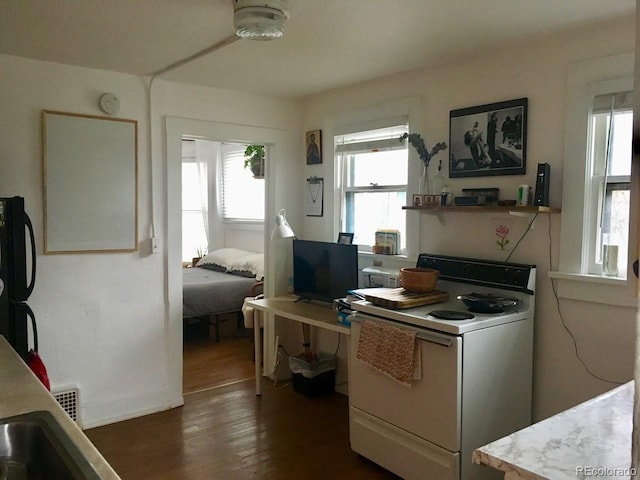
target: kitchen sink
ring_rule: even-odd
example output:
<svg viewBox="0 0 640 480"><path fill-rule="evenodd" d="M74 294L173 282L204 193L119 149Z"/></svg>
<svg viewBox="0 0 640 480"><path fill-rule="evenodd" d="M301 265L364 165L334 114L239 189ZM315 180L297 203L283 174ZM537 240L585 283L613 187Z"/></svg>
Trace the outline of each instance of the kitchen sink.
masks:
<svg viewBox="0 0 640 480"><path fill-rule="evenodd" d="M50 412L46 411L34 411L19 415L0 419L0 480L91 480L100 478L98 474Z"/></svg>

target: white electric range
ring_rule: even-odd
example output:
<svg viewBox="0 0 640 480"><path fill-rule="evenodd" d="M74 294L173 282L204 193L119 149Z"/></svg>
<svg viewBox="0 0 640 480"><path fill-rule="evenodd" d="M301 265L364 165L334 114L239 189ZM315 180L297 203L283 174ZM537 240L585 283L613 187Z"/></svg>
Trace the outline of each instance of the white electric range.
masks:
<svg viewBox="0 0 640 480"><path fill-rule="evenodd" d="M401 310L390 310L365 301L353 302L349 376L350 438L352 449L406 479L441 480L473 480L501 478L497 471L471 463L471 452L476 448L531 424L533 330L536 266L421 253L416 266L438 269L440 274L436 289L449 292L449 299L445 302ZM384 322L417 333L422 375L408 387L377 371L356 357L362 321ZM458 296L472 293L511 300L512 306L490 309L494 313L470 312ZM449 320L435 317L452 312L457 316L473 316L462 320Z"/></svg>

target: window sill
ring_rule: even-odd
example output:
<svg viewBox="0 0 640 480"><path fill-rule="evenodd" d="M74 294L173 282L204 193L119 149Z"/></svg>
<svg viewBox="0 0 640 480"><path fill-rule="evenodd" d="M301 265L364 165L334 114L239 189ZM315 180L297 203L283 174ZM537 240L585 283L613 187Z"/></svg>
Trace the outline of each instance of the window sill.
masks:
<svg viewBox="0 0 640 480"><path fill-rule="evenodd" d="M386 255L378 254L368 251L358 251L359 260L361 260L360 265L365 267L370 266L381 266L398 268L411 267L415 266L415 260L409 259L408 255Z"/></svg>
<svg viewBox="0 0 640 480"><path fill-rule="evenodd" d="M616 306L636 308L638 304L638 299L636 295L635 282L622 277L611 277L599 275L568 273L564 272L549 272L548 276L553 279L558 280L557 284L558 286L557 290L559 298Z"/></svg>
<svg viewBox="0 0 640 480"><path fill-rule="evenodd" d="M559 272L548 272L548 277L563 280L567 280L583 282L603 284L623 286L627 286L627 282L626 278L600 275Z"/></svg>

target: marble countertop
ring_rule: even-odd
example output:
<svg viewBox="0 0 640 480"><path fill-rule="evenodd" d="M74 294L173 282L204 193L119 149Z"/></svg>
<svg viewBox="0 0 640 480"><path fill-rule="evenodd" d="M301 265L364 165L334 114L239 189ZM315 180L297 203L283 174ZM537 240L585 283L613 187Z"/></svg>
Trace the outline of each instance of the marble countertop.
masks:
<svg viewBox="0 0 640 480"><path fill-rule="evenodd" d="M630 479L632 421L633 413L634 382L630 382L601 395L508 436L476 449L472 455L474 463L487 465L505 473L505 479L547 480L603 479Z"/></svg>
<svg viewBox="0 0 640 480"><path fill-rule="evenodd" d="M47 410L51 412L58 422L98 473L103 480L119 480L120 478L96 448L77 425L67 414L10 346L4 337L0 335L0 418L8 417L38 410Z"/></svg>

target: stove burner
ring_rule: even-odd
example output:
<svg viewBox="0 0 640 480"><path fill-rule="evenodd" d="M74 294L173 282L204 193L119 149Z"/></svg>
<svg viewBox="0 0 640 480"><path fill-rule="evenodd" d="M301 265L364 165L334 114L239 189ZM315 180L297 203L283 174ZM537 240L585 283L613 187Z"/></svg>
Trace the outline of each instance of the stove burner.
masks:
<svg viewBox="0 0 640 480"><path fill-rule="evenodd" d="M471 313L463 311L447 310L436 310L429 312L429 314L439 319L448 320L466 320L473 319L475 316Z"/></svg>

